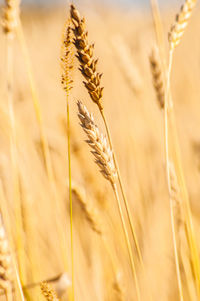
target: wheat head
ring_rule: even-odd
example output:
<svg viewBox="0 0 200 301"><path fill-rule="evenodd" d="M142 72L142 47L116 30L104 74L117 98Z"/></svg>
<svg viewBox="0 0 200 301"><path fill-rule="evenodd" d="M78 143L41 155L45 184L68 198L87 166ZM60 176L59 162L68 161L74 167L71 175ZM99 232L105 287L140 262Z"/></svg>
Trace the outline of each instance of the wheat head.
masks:
<svg viewBox="0 0 200 301"><path fill-rule="evenodd" d="M180 42L182 36L183 36L185 29L187 26L192 13L192 11L196 4L197 0L186 0L185 3L181 7L179 14L176 15L176 19L174 24L173 24L169 33L169 37L170 49L173 50L177 47Z"/></svg>
<svg viewBox="0 0 200 301"><path fill-rule="evenodd" d="M41 290L41 291L43 295L47 301L57 301L59 300L56 294L56 293L52 287L48 282L41 282L40 286Z"/></svg>
<svg viewBox="0 0 200 301"><path fill-rule="evenodd" d="M73 30L74 34L74 44L77 50L77 57L80 63L80 70L85 79L84 84L93 102L97 104L100 110L103 110L102 103L102 96L103 88L100 84L102 73L101 74L96 71L96 66L99 59L94 59L93 54L94 44L89 44L88 39L88 33L85 29L85 19L80 17L79 13L72 3L70 13L71 11L71 18L74 26Z"/></svg>
<svg viewBox="0 0 200 301"><path fill-rule="evenodd" d="M70 25L72 20L68 19L64 27L63 37L62 41L61 52L61 67L62 71L61 80L61 85L62 83L64 89L68 94L71 89L72 89L73 80L72 79L72 72L74 64L73 59L73 45L72 30Z"/></svg>
<svg viewBox="0 0 200 301"><path fill-rule="evenodd" d="M115 184L117 176L116 171L113 160L113 156L112 152L109 147L106 139L103 134L101 134L98 128L94 122L94 118L93 117L88 111L86 107L79 101L77 102L78 108L78 116L81 122L81 125L86 134L87 134L88 138L86 141L91 148L92 148L92 152L95 157L95 161L96 163L99 167L101 172L106 179L109 180L112 185Z"/></svg>
<svg viewBox="0 0 200 301"><path fill-rule="evenodd" d="M13 35L15 30L18 25L19 9L20 4L20 0L6 0L5 3L5 7L3 10L3 23L2 21L3 30L6 34Z"/></svg>

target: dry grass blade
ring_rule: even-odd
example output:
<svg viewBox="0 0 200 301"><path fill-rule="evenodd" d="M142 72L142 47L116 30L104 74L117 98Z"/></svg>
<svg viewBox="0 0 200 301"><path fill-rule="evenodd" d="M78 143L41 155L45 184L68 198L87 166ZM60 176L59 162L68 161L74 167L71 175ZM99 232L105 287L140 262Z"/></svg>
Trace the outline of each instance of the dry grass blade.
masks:
<svg viewBox="0 0 200 301"><path fill-rule="evenodd" d="M80 17L80 14L72 3L70 12L72 21L74 26L73 33L74 31L74 44L77 50L77 57L80 63L80 70L85 79L84 84L87 89L90 96L93 102L97 104L100 110L103 110L101 98L102 99L103 86L101 88L100 82L102 75L96 71L96 67L98 60L93 58L93 54L94 44L89 44L88 39L88 34L85 30L85 19Z"/></svg>
<svg viewBox="0 0 200 301"><path fill-rule="evenodd" d="M81 125L88 137L86 141L91 148L92 148L92 152L95 157L95 161L98 166L99 166L100 170L100 171L107 180L109 180L112 185L116 183L117 176L113 160L113 156L112 152L109 147L106 139L103 134L101 134L97 126L95 125L93 117L88 111L86 107L79 101L77 102L78 108L78 116L81 122Z"/></svg>
<svg viewBox="0 0 200 301"><path fill-rule="evenodd" d="M164 107L165 90L164 85L164 81L161 63L159 57L158 52L159 51L155 48L154 47L149 57L151 71L152 75L153 83L155 90L157 98L158 103L161 109L165 108Z"/></svg>
<svg viewBox="0 0 200 301"><path fill-rule="evenodd" d="M192 13L192 11L196 4L197 0L186 0L184 4L181 7L179 14L177 14L175 23L172 26L170 31L169 34L170 49L174 50L178 45L180 42L182 35L183 37L184 32Z"/></svg>
<svg viewBox="0 0 200 301"><path fill-rule="evenodd" d="M42 282L40 285L41 291L43 295L47 301L57 301L59 300L56 294L56 293L50 284L46 282Z"/></svg>

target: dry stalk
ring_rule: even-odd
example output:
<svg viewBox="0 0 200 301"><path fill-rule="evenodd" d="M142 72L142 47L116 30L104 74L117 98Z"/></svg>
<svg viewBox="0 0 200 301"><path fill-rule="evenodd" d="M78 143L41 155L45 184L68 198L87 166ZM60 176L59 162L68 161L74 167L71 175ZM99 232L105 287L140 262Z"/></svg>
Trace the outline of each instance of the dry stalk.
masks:
<svg viewBox="0 0 200 301"><path fill-rule="evenodd" d="M51 285L47 282L41 282L40 286L41 290L41 291L43 295L47 301L57 301L59 300L56 294L56 293Z"/></svg>
<svg viewBox="0 0 200 301"><path fill-rule="evenodd" d="M120 279L121 274L117 273L116 275L115 273L115 278L113 282L113 289L115 293L115 297L116 299L114 300L119 301L123 301L125 300L124 295L123 288L121 283L121 279Z"/></svg>
<svg viewBox="0 0 200 301"><path fill-rule="evenodd" d="M113 161L116 171L120 186L130 226L133 238L136 248L139 259L143 266L143 262L140 249L133 222L131 213L123 185L118 164L113 147L110 131L104 112L102 101L102 96L103 88L101 85L101 81L102 73L98 73L96 70L98 59L95 59L93 54L94 44L89 44L88 39L88 33L85 29L85 19L80 17L80 15L78 11L72 3L70 12L72 21L74 26L73 33L74 31L74 44L77 50L77 57L80 63L80 70L85 79L84 84L93 102L97 104L104 123L107 135L110 148L113 154Z"/></svg>
<svg viewBox="0 0 200 301"><path fill-rule="evenodd" d="M72 192L80 206L85 217L92 230L99 235L102 235L102 229L101 231L100 221L99 221L95 211L94 208L91 207L86 200L86 199L82 190L76 185L72 185Z"/></svg>
<svg viewBox="0 0 200 301"><path fill-rule="evenodd" d="M6 0L5 5L3 19L3 28L6 38L6 64L7 72L6 76L7 84L7 101L10 123L10 131L9 135L10 141L10 153L12 168L12 184L13 192L14 208L16 227L16 242L20 271L20 276L21 280L25 278L24 254L23 226L22 220L21 203L20 187L19 168L18 158L17 141L15 121L15 117L13 101L13 87L14 83L13 72L13 61L14 55L13 42L15 35L19 22L19 9L20 1L16 0Z"/></svg>
<svg viewBox="0 0 200 301"><path fill-rule="evenodd" d="M164 81L161 63L159 57L158 51L157 48L153 48L153 49L149 57L150 66L152 75L153 83L157 98L158 103L160 108L163 109L164 107L165 90L164 85Z"/></svg>
<svg viewBox="0 0 200 301"><path fill-rule="evenodd" d="M61 82L66 93L66 98L67 120L67 131L68 153L68 172L69 192L70 214L70 226L71 248L71 255L72 277L72 301L74 300L74 261L73 238L73 214L72 191L72 186L71 163L71 139L70 118L69 95L69 93L72 88L72 82L73 84L72 76L72 72L74 64L73 40L72 39L71 19L69 18L66 23L64 28L62 44L61 45L61 67L62 69Z"/></svg>
<svg viewBox="0 0 200 301"><path fill-rule="evenodd" d="M180 300L182 301L184 300L183 295L183 289L181 276L180 267L180 260L178 251L177 240L176 235L177 237L177 228L179 225L181 209L180 205L180 192L178 183L173 163L170 162L170 212L171 220L172 232L173 242L175 261L176 271L177 275L178 285Z"/></svg>
<svg viewBox="0 0 200 301"><path fill-rule="evenodd" d="M182 206L184 219L186 227L186 233L190 250L191 259L194 275L197 293L200 298L200 263L197 244L193 224L191 211L189 198L184 176L182 166L181 158L180 149L178 141L177 134L175 119L173 108L173 102L170 93L170 81L174 50L179 43L187 25L193 9L196 3L196 0L186 0L184 5L181 8L179 15L177 15L175 24L172 27L169 36L169 44L170 48L169 55L169 61L166 84L165 105L165 138L166 160L167 173L168 183L168 187L170 187L169 160L172 160L174 165L180 190L180 193L182 201Z"/></svg>
<svg viewBox="0 0 200 301"><path fill-rule="evenodd" d="M79 101L77 102L78 108L78 116L81 122L81 125L86 134L87 134L88 140L86 140L87 144L93 149L91 151L95 158L95 162L99 167L102 174L111 184L117 203L120 217L125 238L126 242L132 270L133 276L135 280L137 299L140 300L140 291L139 289L135 266L128 233L124 217L117 189L117 185L116 183L117 179L117 175L113 159L113 154L109 146L105 137L100 132L97 126L94 122L94 118L88 111L86 107Z"/></svg>

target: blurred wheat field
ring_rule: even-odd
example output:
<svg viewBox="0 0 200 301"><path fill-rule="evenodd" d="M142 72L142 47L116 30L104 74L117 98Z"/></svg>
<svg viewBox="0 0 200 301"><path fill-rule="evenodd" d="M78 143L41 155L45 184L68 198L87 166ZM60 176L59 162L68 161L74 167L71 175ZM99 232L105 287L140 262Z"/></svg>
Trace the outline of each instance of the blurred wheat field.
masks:
<svg viewBox="0 0 200 301"><path fill-rule="evenodd" d="M151 12L140 13L136 11L126 12L112 8L95 6L91 7L79 5L78 9L86 19L90 42L95 43L94 56L99 58L98 68L102 73L103 97L104 109L110 126L113 143L129 202L134 225L138 238L144 264L142 268L136 257L136 249L132 240L133 255L136 261L136 269L142 301L151 300L167 301L180 300L179 296L173 248L173 243L170 219L170 207L165 168L164 129L164 114L158 107L149 65L149 56L156 40ZM56 291L60 300L71 300L70 213L68 190L66 97L61 85L60 51L63 27L70 7L60 10L34 10L22 9L21 17L36 86L36 90L41 107L44 129L47 136L55 179L56 196L52 191L52 187L46 172L39 130L34 111L24 58L18 41L14 38L14 79L13 92L18 170L20 182L20 195L22 218L22 246L20 253L23 260L19 265L26 300L42 300L39 283L54 278L58 278L52 284ZM73 73L74 79L73 88L70 92L71 146L73 210L74 270L75 300L108 300L138 300L116 202L110 185L101 175L85 142L86 136L81 129L77 115L77 100L82 101L93 115L102 133L106 133L97 108L91 101L82 81L76 59ZM200 77L200 42L199 38L200 18L200 10L197 4L181 43L174 54L174 62L172 70L171 86L184 172L189 195L198 251L200 250L200 206L199 202L200 164L200 125L199 121ZM13 176L10 152L10 134L12 130L10 123L7 99L6 80L6 43L5 34L1 31L0 86L1 111L0 126L0 169L1 181L0 190L2 215L9 223L13 240L12 252L17 255L17 234L15 221ZM200 300L195 288L194 273L191 267L191 260L183 226L180 221L178 244L184 300ZM172 7L170 11L163 12L162 19L164 26L166 48L168 50L167 35L178 9ZM99 231L93 231L84 215L83 203L88 205ZM64 286L59 276L64 273L65 277Z"/></svg>

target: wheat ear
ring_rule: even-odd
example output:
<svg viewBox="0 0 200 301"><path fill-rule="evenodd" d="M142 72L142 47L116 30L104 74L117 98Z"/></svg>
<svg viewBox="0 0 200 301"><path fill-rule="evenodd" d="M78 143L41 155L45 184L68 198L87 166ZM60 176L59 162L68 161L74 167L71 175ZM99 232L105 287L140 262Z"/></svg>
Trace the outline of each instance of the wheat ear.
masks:
<svg viewBox="0 0 200 301"><path fill-rule="evenodd" d="M164 85L164 81L161 63L159 57L158 50L155 48L153 48L151 53L149 57L150 66L152 75L153 83L157 98L158 103L161 109L165 108L164 107L165 90Z"/></svg>
<svg viewBox="0 0 200 301"><path fill-rule="evenodd" d="M137 297L140 301L140 293L138 283L132 251L127 229L119 197L116 184L117 178L117 174L114 163L113 158L113 154L108 144L106 139L103 134L101 134L96 124L95 124L93 116L89 113L86 107L79 101L77 102L78 110L78 116L80 120L83 129L87 135L88 139L86 141L88 145L93 149L91 151L95 158L95 162L98 166L102 174L111 184L116 199L121 220L128 251L131 265L132 272L135 280Z"/></svg>
<svg viewBox="0 0 200 301"><path fill-rule="evenodd" d="M178 45L180 42L183 35L188 24L188 22L192 14L193 8L195 7L197 0L186 0L184 4L181 7L179 14L176 15L176 19L174 24L173 24L169 33L169 39L170 49L174 50Z"/></svg>
<svg viewBox="0 0 200 301"><path fill-rule="evenodd" d="M64 27L63 36L61 47L61 68L62 72L61 77L61 83L66 93L66 100L67 122L67 132L68 154L68 172L69 192L70 214L70 227L71 249L71 255L72 277L72 300L74 300L74 260L73 239L73 214L72 191L72 186L71 163L71 142L70 133L71 135L70 128L70 114L69 99L70 93L69 93L72 88L72 84L73 82L72 78L73 62L74 55L72 47L73 46L72 39L71 21L72 20L68 19Z"/></svg>
<svg viewBox="0 0 200 301"><path fill-rule="evenodd" d="M93 102L97 104L104 123L110 147L113 153L113 159L117 174L125 206L132 234L138 255L140 261L143 264L141 253L137 237L132 219L130 208L127 199L122 181L118 164L113 147L110 131L104 112L102 100L103 87L101 85L101 81L102 73L98 73L96 70L98 59L95 59L93 54L94 44L89 44L88 39L88 33L85 29L85 19L80 17L80 15L78 11L72 3L70 12L72 21L74 25L74 43L77 50L77 56L80 63L80 70L85 79L84 84Z"/></svg>
<svg viewBox="0 0 200 301"><path fill-rule="evenodd" d="M56 293L52 287L48 282L42 282L40 285L41 291L43 295L47 301L59 301L58 297L57 297Z"/></svg>

